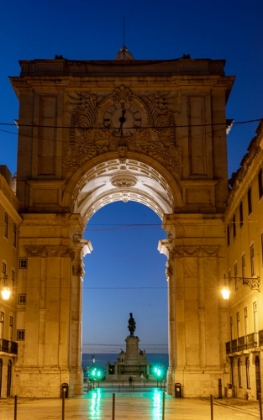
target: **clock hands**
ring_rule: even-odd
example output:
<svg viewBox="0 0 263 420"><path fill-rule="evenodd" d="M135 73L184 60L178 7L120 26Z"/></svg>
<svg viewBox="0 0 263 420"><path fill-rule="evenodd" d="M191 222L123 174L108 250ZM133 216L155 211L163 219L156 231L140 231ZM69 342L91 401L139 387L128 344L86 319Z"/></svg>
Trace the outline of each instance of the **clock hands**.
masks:
<svg viewBox="0 0 263 420"><path fill-rule="evenodd" d="M124 115L125 115L126 112L123 108L122 112L122 116L119 118L120 124L119 131L121 135L122 138L123 136L123 124L125 123L126 119Z"/></svg>
<svg viewBox="0 0 263 420"><path fill-rule="evenodd" d="M113 103L105 110L103 119L104 127L114 136L124 138L132 136L136 131L137 129L141 127L142 121L142 117L140 111L135 104L128 102L120 101L116 103Z"/></svg>

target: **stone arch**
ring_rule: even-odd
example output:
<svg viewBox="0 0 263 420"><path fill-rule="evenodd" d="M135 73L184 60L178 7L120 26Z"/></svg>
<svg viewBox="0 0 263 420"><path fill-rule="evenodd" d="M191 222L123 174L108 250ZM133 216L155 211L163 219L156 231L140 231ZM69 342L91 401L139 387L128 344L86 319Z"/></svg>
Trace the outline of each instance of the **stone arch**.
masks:
<svg viewBox="0 0 263 420"><path fill-rule="evenodd" d="M173 213L175 207L182 207L182 196L179 184L162 165L152 158L141 156L136 153L129 153L126 157L121 157L116 153L114 154L107 154L93 159L88 162L77 170L71 177L65 188L63 196L63 208L69 208L72 213L80 213L85 224L98 209L111 202L118 201L133 201L142 203L151 208L163 220L164 214L168 214Z"/></svg>
<svg viewBox="0 0 263 420"><path fill-rule="evenodd" d="M112 200L131 200L143 202L161 217L168 238L162 241L158 249L167 255L169 333L169 354L168 393L173 395L175 383L181 382L184 396L207 396L218 390L218 378L223 377L223 365L225 361L224 342L227 336L227 313L216 292L225 269L225 226L222 218L228 194L225 104L235 78L224 75L224 60L193 59L126 61L74 61L57 58L53 60L21 61L21 73L19 77L12 77L11 81L20 101L17 191L22 219L19 230L19 258L26 259L28 265L18 272L17 289L27 296L25 308L17 313L17 322L26 332L14 370L18 378L14 383L15 393L22 396L59 397L62 383L69 383L69 396L82 393L81 344L80 326L81 322L82 260L84 253L91 250L90 242L82 239L83 227L93 212Z"/></svg>

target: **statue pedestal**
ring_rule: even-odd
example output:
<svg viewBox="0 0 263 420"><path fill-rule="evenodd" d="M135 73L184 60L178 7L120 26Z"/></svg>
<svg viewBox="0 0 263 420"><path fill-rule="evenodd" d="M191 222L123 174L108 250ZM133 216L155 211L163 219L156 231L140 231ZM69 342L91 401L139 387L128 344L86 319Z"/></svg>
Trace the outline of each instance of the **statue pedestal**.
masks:
<svg viewBox="0 0 263 420"><path fill-rule="evenodd" d="M140 340L139 339L138 337L130 336L128 337L127 337L125 341L126 343L126 363L129 365L135 365L139 364L139 348L138 344Z"/></svg>

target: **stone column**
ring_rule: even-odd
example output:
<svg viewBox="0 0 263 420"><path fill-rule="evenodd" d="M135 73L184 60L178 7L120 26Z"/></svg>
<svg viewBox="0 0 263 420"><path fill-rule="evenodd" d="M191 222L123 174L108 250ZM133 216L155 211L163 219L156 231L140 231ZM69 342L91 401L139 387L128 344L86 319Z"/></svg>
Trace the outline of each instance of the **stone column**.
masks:
<svg viewBox="0 0 263 420"><path fill-rule="evenodd" d="M199 396L207 396L212 393L216 394L218 381L223 376L223 362L222 341L226 338L224 317L219 316L223 304L220 292L220 285L223 280L225 257L225 245L224 226L222 220L219 216L197 215L190 215L186 217L182 215L168 215L165 221L164 226L168 234L168 239L159 243L159 250L167 255L168 259L167 266L168 292L169 350L168 389L169 394L174 394L174 384L179 381L182 385L183 394L190 397Z"/></svg>
<svg viewBox="0 0 263 420"><path fill-rule="evenodd" d="M85 272L84 271L83 257L92 251L92 247L90 242L82 239L79 235L74 235L73 239L74 247L74 253L75 257L72 266L71 288L70 309L70 370L72 378L72 382L75 396L83 393L83 381L82 358L81 359L82 350L82 285Z"/></svg>

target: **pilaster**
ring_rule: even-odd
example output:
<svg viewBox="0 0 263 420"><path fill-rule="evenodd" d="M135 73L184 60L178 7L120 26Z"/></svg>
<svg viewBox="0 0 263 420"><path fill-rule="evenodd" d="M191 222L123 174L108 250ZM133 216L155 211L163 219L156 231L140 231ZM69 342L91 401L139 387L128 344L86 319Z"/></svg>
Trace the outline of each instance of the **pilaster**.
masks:
<svg viewBox="0 0 263 420"><path fill-rule="evenodd" d="M159 250L167 255L167 278L169 285L169 304L168 308L169 330L169 350L168 393L173 395L175 382L181 382L185 396L206 396L217 392L218 379L223 377L223 341L226 335L226 326L223 314L224 310L220 292L220 286L223 280L225 257L225 246L224 225L221 216L197 215L167 215L163 225L168 235L168 239L159 242Z"/></svg>
<svg viewBox="0 0 263 420"><path fill-rule="evenodd" d="M26 263L26 268L19 270L18 281L18 294L26 294L26 304L22 306L18 305L17 325L19 329L24 330L24 340L19 342L19 348L18 361L15 367L16 374L19 378L16 382L17 386L16 393L21 396L60 397L61 384L65 382L69 384L69 395L79 394L82 390L81 347L81 322L82 310L81 306L82 292L82 278L83 274L82 257L84 253L92 250L91 244L81 239L83 228L82 220L79 215L25 214L20 227L19 258Z"/></svg>

